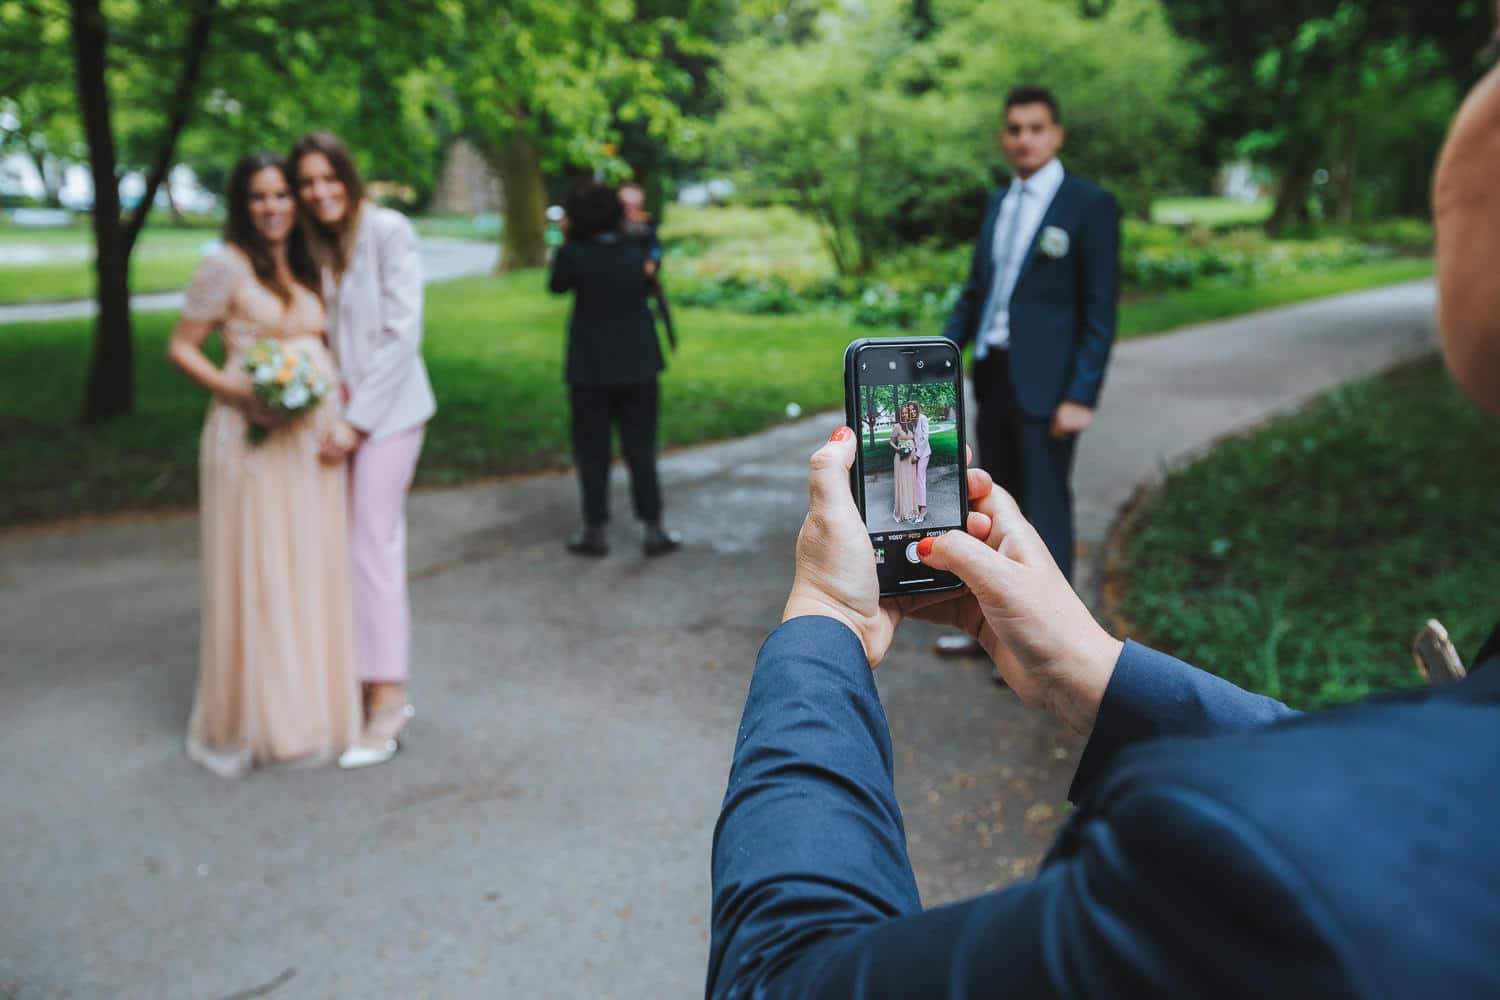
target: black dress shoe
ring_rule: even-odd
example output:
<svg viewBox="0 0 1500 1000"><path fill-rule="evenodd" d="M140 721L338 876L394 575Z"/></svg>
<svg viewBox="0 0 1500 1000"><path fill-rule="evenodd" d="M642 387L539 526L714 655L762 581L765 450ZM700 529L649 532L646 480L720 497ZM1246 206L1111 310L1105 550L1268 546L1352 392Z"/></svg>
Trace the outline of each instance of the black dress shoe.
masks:
<svg viewBox="0 0 1500 1000"><path fill-rule="evenodd" d="M645 531L645 537L643 546L644 554L648 557L655 557L668 554L680 548L682 544L679 537L666 531L658 524L647 524Z"/></svg>
<svg viewBox="0 0 1500 1000"><path fill-rule="evenodd" d="M586 526L568 540L567 545L568 551L576 555L595 558L607 556L609 549L605 539L604 530L601 526Z"/></svg>

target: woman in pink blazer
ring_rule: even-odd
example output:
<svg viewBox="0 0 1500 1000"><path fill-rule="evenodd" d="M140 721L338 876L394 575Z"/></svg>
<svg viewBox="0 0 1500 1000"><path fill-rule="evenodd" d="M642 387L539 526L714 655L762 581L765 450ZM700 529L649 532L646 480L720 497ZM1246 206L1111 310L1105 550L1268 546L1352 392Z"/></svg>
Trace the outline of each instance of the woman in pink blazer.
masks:
<svg viewBox="0 0 1500 1000"><path fill-rule="evenodd" d="M345 144L329 133L313 133L298 141L289 158L312 244L323 266L330 334L347 393L344 420L322 441L325 455L349 457L350 546L357 667L366 698L363 736L340 757L340 765L347 768L383 763L396 753L403 728L413 712L405 690L410 658L410 610L407 590L405 503L422 445L425 423L435 414L435 399L421 354L423 287L417 237L406 217L366 200L361 179Z"/></svg>

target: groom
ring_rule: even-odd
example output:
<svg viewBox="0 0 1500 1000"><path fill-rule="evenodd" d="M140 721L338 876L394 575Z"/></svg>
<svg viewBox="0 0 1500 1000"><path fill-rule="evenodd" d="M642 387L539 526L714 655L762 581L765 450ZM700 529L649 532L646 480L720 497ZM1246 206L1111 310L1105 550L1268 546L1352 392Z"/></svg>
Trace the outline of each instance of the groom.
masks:
<svg viewBox="0 0 1500 1000"><path fill-rule="evenodd" d="M1078 435L1091 425L1115 334L1120 222L1117 202L1105 189L1066 172L1056 155L1065 138L1056 97L1043 87L1019 87L1008 93L999 144L1014 174L1010 184L992 194L974 253L967 281L943 332L960 346L974 342L973 388L978 402L977 431L980 463L1013 497L1040 534L1059 567L1072 578L1074 540L1070 473ZM977 647L965 637L939 639L939 652L963 653Z"/></svg>

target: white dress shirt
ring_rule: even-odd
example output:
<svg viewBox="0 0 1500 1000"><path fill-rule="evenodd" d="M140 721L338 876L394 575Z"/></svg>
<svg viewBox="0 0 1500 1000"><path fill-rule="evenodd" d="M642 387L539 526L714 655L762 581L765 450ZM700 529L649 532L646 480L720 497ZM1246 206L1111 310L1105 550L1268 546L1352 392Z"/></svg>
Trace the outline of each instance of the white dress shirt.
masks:
<svg viewBox="0 0 1500 1000"><path fill-rule="evenodd" d="M1065 172L1060 160L1053 158L1024 182L1014 177L997 216L991 251L996 268L988 304L988 313L981 325L981 332L975 354L982 358L992 349L1007 349L1010 341L1009 304L1030 247L1045 214L1063 181ZM1008 235L1013 237L1012 247L1003 245Z"/></svg>

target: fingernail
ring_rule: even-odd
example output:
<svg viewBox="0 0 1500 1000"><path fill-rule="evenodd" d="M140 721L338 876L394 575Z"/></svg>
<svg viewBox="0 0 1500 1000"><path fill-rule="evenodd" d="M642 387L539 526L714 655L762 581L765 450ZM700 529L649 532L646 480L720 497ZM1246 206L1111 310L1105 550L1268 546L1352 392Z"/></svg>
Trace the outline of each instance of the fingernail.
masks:
<svg viewBox="0 0 1500 1000"><path fill-rule="evenodd" d="M930 556L936 540L934 537L929 536L922 539L918 542L917 548L918 556L924 559Z"/></svg>
<svg viewBox="0 0 1500 1000"><path fill-rule="evenodd" d="M850 436L851 430L846 426L841 426L835 430L831 436L830 441L844 441Z"/></svg>

